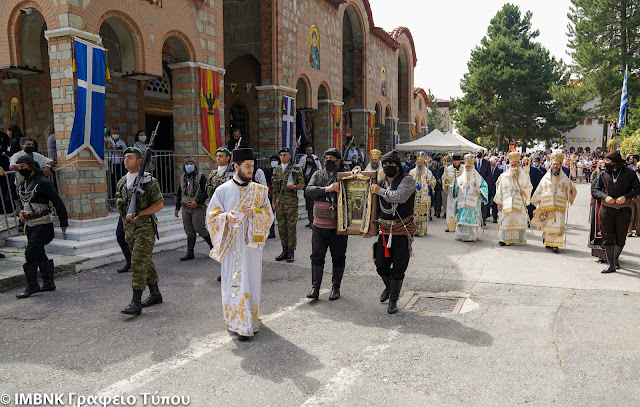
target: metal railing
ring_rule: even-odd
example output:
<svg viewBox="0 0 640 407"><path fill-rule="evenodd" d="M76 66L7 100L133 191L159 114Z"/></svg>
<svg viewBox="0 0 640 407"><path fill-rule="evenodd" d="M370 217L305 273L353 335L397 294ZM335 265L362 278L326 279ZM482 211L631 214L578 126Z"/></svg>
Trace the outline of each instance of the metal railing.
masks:
<svg viewBox="0 0 640 407"><path fill-rule="evenodd" d="M159 183L162 194L166 196L175 196L176 192L174 161L174 153L170 150L154 150L152 160L147 169ZM123 152L118 150L106 150L105 155L107 194L107 201L110 210L115 210L116 192L116 187L117 183L127 172L124 166L124 161Z"/></svg>

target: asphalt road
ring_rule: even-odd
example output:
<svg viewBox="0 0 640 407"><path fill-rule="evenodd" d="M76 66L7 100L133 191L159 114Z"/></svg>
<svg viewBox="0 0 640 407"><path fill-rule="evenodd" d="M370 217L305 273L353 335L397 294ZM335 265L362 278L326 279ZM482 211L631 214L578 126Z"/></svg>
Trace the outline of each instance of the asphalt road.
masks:
<svg viewBox="0 0 640 407"><path fill-rule="evenodd" d="M624 270L604 276L587 249L588 185L578 185L579 199L571 210L567 246L557 255L543 248L539 232L523 247L498 247L494 224L489 224L481 241L472 244L453 241L453 234L444 232L444 220L435 218L429 226L429 236L415 239L414 252L402 292L405 303L416 292L467 297L460 315L404 311L389 316L378 299L382 286L371 260L370 240L351 236L341 300L328 302L331 275L326 275L320 301L309 301L304 297L310 288L310 231L298 223L299 245L294 264L275 263L274 258L281 251L278 240L269 240L264 255L260 332L249 342L239 342L227 333L221 312L218 264L207 258L204 243L197 245L197 260L180 263L181 251L166 252L155 256L164 303L144 310L140 317L128 318L119 312L130 300L130 276L115 273L118 264L56 279L58 290L17 301L15 290L0 294L0 394L10 394L10 406L16 393L74 393L85 396L137 396L138 405L144 405L142 393L169 396L189 396L191 406L245 405L268 406L307 406L572 405L633 405L640 402L637 373L640 302L640 238L631 238L621 258Z"/></svg>

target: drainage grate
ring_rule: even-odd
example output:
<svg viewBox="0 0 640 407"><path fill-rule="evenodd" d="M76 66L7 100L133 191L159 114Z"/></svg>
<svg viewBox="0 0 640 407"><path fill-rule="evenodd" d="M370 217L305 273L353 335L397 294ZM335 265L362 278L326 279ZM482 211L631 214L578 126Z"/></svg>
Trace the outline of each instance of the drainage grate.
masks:
<svg viewBox="0 0 640 407"><path fill-rule="evenodd" d="M405 308L411 311L438 313L459 313L465 298L451 297L439 297L423 295L415 295L407 304Z"/></svg>

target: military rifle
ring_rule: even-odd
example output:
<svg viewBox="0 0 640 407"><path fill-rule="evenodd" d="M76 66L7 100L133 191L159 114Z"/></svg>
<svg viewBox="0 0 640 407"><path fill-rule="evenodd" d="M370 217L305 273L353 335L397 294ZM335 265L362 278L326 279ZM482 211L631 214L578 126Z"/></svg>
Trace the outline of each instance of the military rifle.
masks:
<svg viewBox="0 0 640 407"><path fill-rule="evenodd" d="M147 147L137 176L132 187L132 196L128 210L128 214L135 218L139 216L140 209L139 208L140 204L138 194L142 197L145 192L143 188L145 171L152 158L153 152L153 146L159 129L160 121L158 121L155 130L152 132L149 143ZM157 227L154 221L154 228L157 239L159 240L159 233Z"/></svg>

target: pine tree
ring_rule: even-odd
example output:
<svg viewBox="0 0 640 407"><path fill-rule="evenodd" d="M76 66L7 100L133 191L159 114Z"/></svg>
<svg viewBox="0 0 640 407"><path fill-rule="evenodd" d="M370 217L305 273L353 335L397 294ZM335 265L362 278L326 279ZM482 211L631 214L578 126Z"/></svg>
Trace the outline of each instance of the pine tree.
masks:
<svg viewBox="0 0 640 407"><path fill-rule="evenodd" d="M550 56L549 51L533 40L539 35L539 31L532 29L531 21L532 13L528 10L523 16L517 6L506 3L491 21L486 35L472 52L467 72L461 81L461 88L464 93L463 97L454 102L457 106L454 117L458 129L462 135L473 140L479 137L489 137L501 151L508 139L520 140L522 144L538 139L547 139L559 137L561 133L575 126L575 120L573 124L557 114L558 109L551 94L551 87L567 83L569 79L566 68L563 63Z"/></svg>

